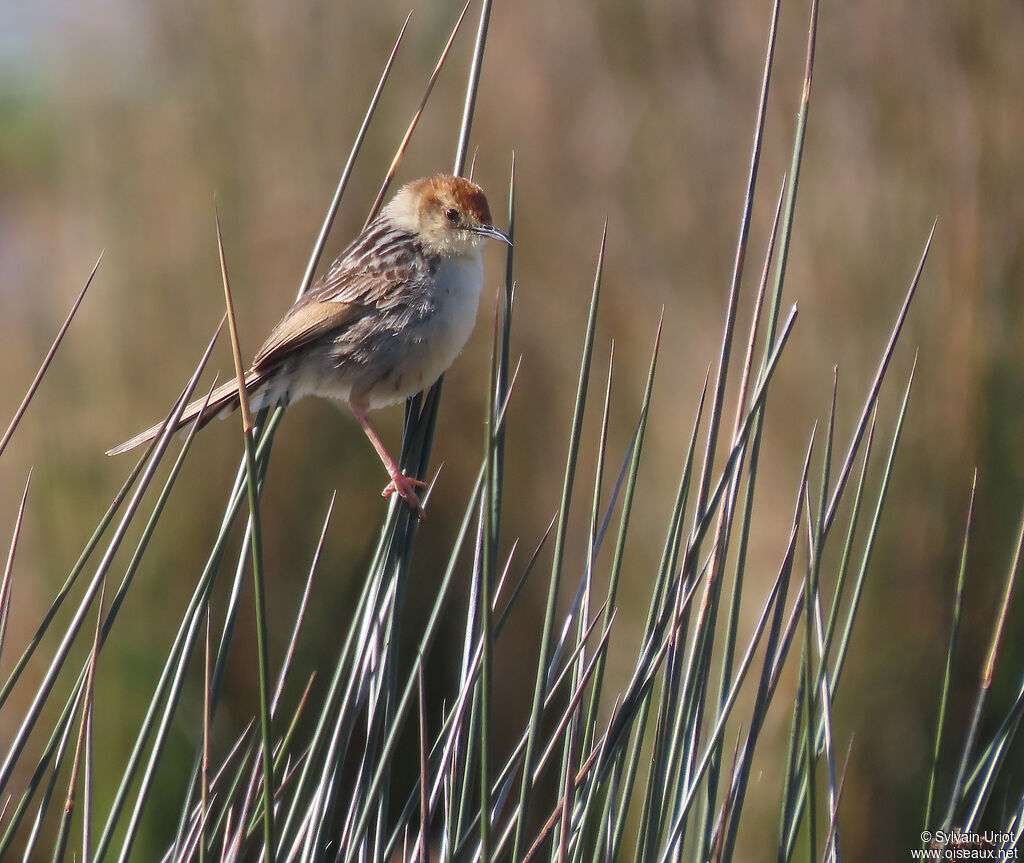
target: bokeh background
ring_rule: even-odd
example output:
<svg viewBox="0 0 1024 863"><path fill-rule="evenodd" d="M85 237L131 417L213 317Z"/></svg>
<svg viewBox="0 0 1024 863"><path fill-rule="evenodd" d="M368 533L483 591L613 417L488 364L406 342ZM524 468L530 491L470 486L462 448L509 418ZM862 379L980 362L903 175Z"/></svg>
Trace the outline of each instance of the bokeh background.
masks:
<svg viewBox="0 0 1024 863"><path fill-rule="evenodd" d="M165 413L223 312L212 207L217 195L243 344L250 355L292 299L358 123L408 7L392 0L377 3L48 0L30 5L1 0L0 34L0 416L10 414L101 249L104 263L68 339L0 466L0 525L11 525L29 465L36 470L19 558L10 644L24 643L131 464L101 453ZM750 579L777 572L810 426L827 416L834 365L839 367L837 443L844 448L932 220L939 218L936 240L882 402L881 427L887 429L917 348L920 362L903 445L835 719L837 741L854 743L840 822L851 860L917 843L953 585L972 471L978 467L978 506L952 734L959 732L1013 541L1022 501L1024 198L1024 6L1016 2L869 2L822 5L808 137L786 289L801 311L768 412ZM495 4L474 128L477 176L501 215L513 150L517 167L515 351L524 362L511 414L505 539L533 547L556 507L585 311L603 220L610 222L596 368L617 344L611 456L621 458L633 429L655 329L664 306L666 331L630 555L639 578L656 557L701 384L720 338L771 7L763 0L724 3L519 0ZM386 478L357 425L334 406L310 399L291 408L277 439L265 500L271 602L289 610L271 644L280 651L330 495L340 491L303 658L309 667L330 650L384 509L377 495ZM234 422L204 432L119 625L99 695L108 706L96 745L119 765L180 608L216 526L240 448ZM434 459L445 466L418 549L415 575L428 585L451 538L482 447L490 327L482 324L447 379ZM459 7L434 1L418 7L328 245L328 261L358 230ZM740 320L745 331L776 195L788 163L804 53L807 3L785 1ZM400 182L452 166L473 26L461 35L399 174ZM526 712L543 587L537 582L498 661L509 722ZM780 781L767 774L751 788L746 855L756 860L760 833L774 837ZM242 720L253 710L256 683L243 656L230 680L226 712ZM646 583L624 592L618 639L646 612ZM789 717L778 711L761 742L769 766L783 754ZM491 248L480 322L490 319L503 258ZM441 688L458 666L441 641L432 672ZM398 448L401 410L378 416L383 435ZM1022 658L1014 614L1004 656L1010 669ZM212 363L226 373L232 366L225 348ZM996 701L1016 682L996 677Z"/></svg>

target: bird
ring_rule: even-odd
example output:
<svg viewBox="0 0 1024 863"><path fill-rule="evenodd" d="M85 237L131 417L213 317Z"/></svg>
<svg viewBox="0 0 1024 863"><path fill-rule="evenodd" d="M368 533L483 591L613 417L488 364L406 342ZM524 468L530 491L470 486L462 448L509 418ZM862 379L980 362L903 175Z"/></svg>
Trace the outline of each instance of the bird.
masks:
<svg viewBox="0 0 1024 863"><path fill-rule="evenodd" d="M423 519L423 508L415 491L426 483L403 474L370 421L367 412L399 403L434 384L460 353L474 328L483 280L482 246L489 237L512 245L509 235L494 226L486 196L480 185L461 177L437 174L405 184L307 292L297 300L274 327L243 378L252 411L312 394L345 401L376 451L391 478L382 495L399 494L415 517ZM176 430L195 422L200 426L239 407L238 383L233 381L216 388L209 398L190 403L174 426ZM107 452L112 457L153 440L162 431L159 423Z"/></svg>

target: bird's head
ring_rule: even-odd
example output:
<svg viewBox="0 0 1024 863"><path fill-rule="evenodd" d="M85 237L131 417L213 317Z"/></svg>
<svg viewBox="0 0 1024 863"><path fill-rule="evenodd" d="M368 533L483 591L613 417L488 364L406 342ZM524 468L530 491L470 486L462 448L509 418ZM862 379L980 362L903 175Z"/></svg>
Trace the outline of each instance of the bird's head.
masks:
<svg viewBox="0 0 1024 863"><path fill-rule="evenodd" d="M411 182L403 187L387 205L383 213L399 226L418 234L427 251L447 257L472 256L486 238L500 239L511 245L509 237L493 225L489 206L484 192L477 184L463 178L439 174Z"/></svg>

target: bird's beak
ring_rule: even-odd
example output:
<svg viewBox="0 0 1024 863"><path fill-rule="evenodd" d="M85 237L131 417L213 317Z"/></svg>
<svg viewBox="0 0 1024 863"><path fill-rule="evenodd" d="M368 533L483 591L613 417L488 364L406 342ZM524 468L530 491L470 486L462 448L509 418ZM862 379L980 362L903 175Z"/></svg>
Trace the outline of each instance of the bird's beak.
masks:
<svg viewBox="0 0 1024 863"><path fill-rule="evenodd" d="M508 235L495 227L490 225L485 225L477 227L473 227L468 230L482 236L500 240L512 247L512 241Z"/></svg>

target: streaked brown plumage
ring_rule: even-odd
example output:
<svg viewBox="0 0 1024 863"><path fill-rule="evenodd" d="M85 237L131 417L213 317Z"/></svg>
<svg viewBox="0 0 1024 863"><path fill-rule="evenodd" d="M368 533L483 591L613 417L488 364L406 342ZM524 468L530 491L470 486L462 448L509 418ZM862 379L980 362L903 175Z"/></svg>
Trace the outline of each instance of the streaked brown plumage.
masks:
<svg viewBox="0 0 1024 863"><path fill-rule="evenodd" d="M483 274L480 246L486 237L510 240L494 226L483 189L466 179L437 174L405 185L310 290L290 308L261 347L244 379L252 409L311 394L339 398L348 404L380 456L392 479L383 494L398 493L419 517L423 512L414 488L423 484L402 474L369 421L366 411L397 403L433 384L457 356L471 333L475 320ZM238 407L237 383L233 381L216 388L204 410L202 400L187 406L176 428L187 426L198 418L199 426ZM161 431L158 424L108 452L118 455L152 439Z"/></svg>

